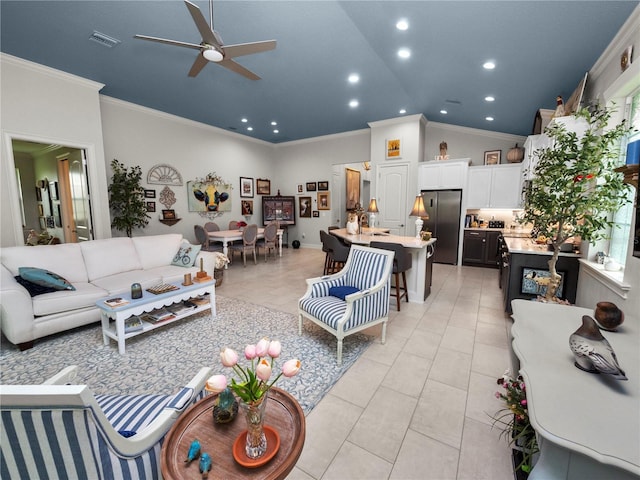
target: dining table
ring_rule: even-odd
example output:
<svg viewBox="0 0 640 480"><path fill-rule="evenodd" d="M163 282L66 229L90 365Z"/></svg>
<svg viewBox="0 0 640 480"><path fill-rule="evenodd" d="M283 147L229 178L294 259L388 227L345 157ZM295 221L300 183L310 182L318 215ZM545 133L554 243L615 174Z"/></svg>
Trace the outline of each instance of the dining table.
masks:
<svg viewBox="0 0 640 480"><path fill-rule="evenodd" d="M228 258L229 254L228 246L232 242L242 240L243 236L243 229L237 229L233 230L223 230L206 232L210 241L221 242L223 245L223 252ZM284 229L277 229L278 247L278 252L280 257L282 257L282 240ZM257 239L264 239L264 228L258 228ZM225 265L225 269L227 269L229 265Z"/></svg>

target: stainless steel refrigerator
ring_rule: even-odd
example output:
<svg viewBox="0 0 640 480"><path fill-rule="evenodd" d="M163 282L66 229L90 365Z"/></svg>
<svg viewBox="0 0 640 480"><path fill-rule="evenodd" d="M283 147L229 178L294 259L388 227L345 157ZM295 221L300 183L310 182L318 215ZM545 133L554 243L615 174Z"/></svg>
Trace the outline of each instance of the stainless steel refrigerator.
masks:
<svg viewBox="0 0 640 480"><path fill-rule="evenodd" d="M433 237L437 238L435 249L434 262L439 263L444 263L456 265L458 262L458 252L460 227L462 190L424 190L422 192L425 208L430 218L424 221L423 231L427 229L433 233Z"/></svg>

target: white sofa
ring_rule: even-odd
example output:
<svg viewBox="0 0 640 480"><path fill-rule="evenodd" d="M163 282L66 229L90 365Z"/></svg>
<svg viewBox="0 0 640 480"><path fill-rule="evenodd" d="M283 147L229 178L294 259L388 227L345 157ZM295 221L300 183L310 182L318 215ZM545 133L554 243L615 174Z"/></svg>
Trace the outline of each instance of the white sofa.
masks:
<svg viewBox="0 0 640 480"><path fill-rule="evenodd" d="M171 264L183 241L181 233L130 238L121 237L70 244L9 247L0 249L1 270L0 283L0 328L8 340L23 350L31 348L35 339L101 320L100 313L94 302L101 298L129 291L132 283L140 283L143 289L159 283L169 283L182 280L185 273L195 274L199 269L201 260L205 271L212 276L215 263L215 254L208 252L199 252L195 266L185 267ZM28 291L15 280L20 267L35 267L45 269L62 276L72 284L75 290L63 290L31 297Z"/></svg>

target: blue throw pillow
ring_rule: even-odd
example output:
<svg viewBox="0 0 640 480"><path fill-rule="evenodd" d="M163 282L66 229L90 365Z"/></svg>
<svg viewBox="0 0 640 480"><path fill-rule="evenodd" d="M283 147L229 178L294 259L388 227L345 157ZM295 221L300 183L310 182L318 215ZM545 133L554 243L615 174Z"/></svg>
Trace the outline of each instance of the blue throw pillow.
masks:
<svg viewBox="0 0 640 480"><path fill-rule="evenodd" d="M124 437L127 438L134 436L138 432L126 430L119 430L118 433Z"/></svg>
<svg viewBox="0 0 640 480"><path fill-rule="evenodd" d="M35 284L45 287L49 287L58 290L75 290L75 288L65 279L59 275L44 269L29 267L19 267L19 274L21 278Z"/></svg>
<svg viewBox="0 0 640 480"><path fill-rule="evenodd" d="M54 288L42 286L31 282L26 280L19 276L14 276L16 282L23 286L29 293L32 298L38 295L55 292L59 290Z"/></svg>
<svg viewBox="0 0 640 480"><path fill-rule="evenodd" d="M183 243L176 254L171 264L184 267L190 267L195 265L196 259L201 249L201 245L193 245L189 243Z"/></svg>
<svg viewBox="0 0 640 480"><path fill-rule="evenodd" d="M345 298L347 295L355 293L359 291L359 289L355 287L349 286L335 286L329 288L329 295L345 300Z"/></svg>

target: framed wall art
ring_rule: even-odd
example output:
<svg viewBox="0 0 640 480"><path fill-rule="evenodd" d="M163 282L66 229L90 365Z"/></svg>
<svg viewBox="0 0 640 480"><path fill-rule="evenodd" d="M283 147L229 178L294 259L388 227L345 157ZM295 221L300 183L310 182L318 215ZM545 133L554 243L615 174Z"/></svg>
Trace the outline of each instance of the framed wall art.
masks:
<svg viewBox="0 0 640 480"><path fill-rule="evenodd" d="M223 184L197 180L195 181L187 181L188 205L189 212L228 212L232 210L231 194L232 186L229 184Z"/></svg>
<svg viewBox="0 0 640 480"><path fill-rule="evenodd" d="M297 192L299 193L303 193L303 186L302 184L298 184L297 187Z"/></svg>
<svg viewBox="0 0 640 480"><path fill-rule="evenodd" d="M257 194L262 195L270 195L270 180L266 179L256 179L256 188Z"/></svg>
<svg viewBox="0 0 640 480"><path fill-rule="evenodd" d="M546 293L550 275L548 270L524 267L522 270L521 291L522 294L527 294L544 296ZM562 298L565 276L564 272L557 272L561 277L560 284L556 293L557 297Z"/></svg>
<svg viewBox="0 0 640 480"><path fill-rule="evenodd" d="M156 198L156 191L152 189L145 189L144 192L144 198Z"/></svg>
<svg viewBox="0 0 640 480"><path fill-rule="evenodd" d="M49 184L50 196L51 200L59 200L58 183L57 181L50 181Z"/></svg>
<svg viewBox="0 0 640 480"><path fill-rule="evenodd" d="M311 218L312 204L312 198L308 196L303 196L298 198L299 206L299 216L302 218Z"/></svg>
<svg viewBox="0 0 640 480"><path fill-rule="evenodd" d="M346 207L347 211L356 209L356 204L360 203L360 171L348 168L345 169L346 189Z"/></svg>
<svg viewBox="0 0 640 480"><path fill-rule="evenodd" d="M312 212L312 216L315 218L319 218L320 214L319 216L319 212L318 210L315 210Z"/></svg>
<svg viewBox="0 0 640 480"><path fill-rule="evenodd" d="M318 192L317 197L317 202L318 210L330 210L330 196L329 192Z"/></svg>
<svg viewBox="0 0 640 480"><path fill-rule="evenodd" d="M401 139L397 138L392 139L386 139L386 144L385 159L401 159Z"/></svg>
<svg viewBox="0 0 640 480"><path fill-rule="evenodd" d="M241 204L242 215L246 216L251 215L253 215L253 201L251 200L243 200L242 199Z"/></svg>
<svg viewBox="0 0 640 480"><path fill-rule="evenodd" d="M176 215L175 210L171 209L163 209L162 211L163 219L167 220L171 220L176 219Z"/></svg>
<svg viewBox="0 0 640 480"><path fill-rule="evenodd" d="M146 202L146 208L147 212L156 212L156 202L150 201L148 202Z"/></svg>
<svg viewBox="0 0 640 480"><path fill-rule="evenodd" d="M253 178L245 177L240 177L240 198L254 198L253 183Z"/></svg>
<svg viewBox="0 0 640 480"><path fill-rule="evenodd" d="M307 182L306 185L306 190L309 191L316 191L317 187L317 186L316 182Z"/></svg>
<svg viewBox="0 0 640 480"><path fill-rule="evenodd" d="M492 151L485 151L484 154L484 165L495 165L500 164L501 160L501 150L496 150Z"/></svg>
<svg viewBox="0 0 640 480"><path fill-rule="evenodd" d="M327 181L319 181L317 185L318 185L318 191L328 191L329 189L329 182Z"/></svg>
<svg viewBox="0 0 640 480"><path fill-rule="evenodd" d="M272 221L276 221L280 223L280 225L295 225L295 196L262 196L263 224L266 225Z"/></svg>

